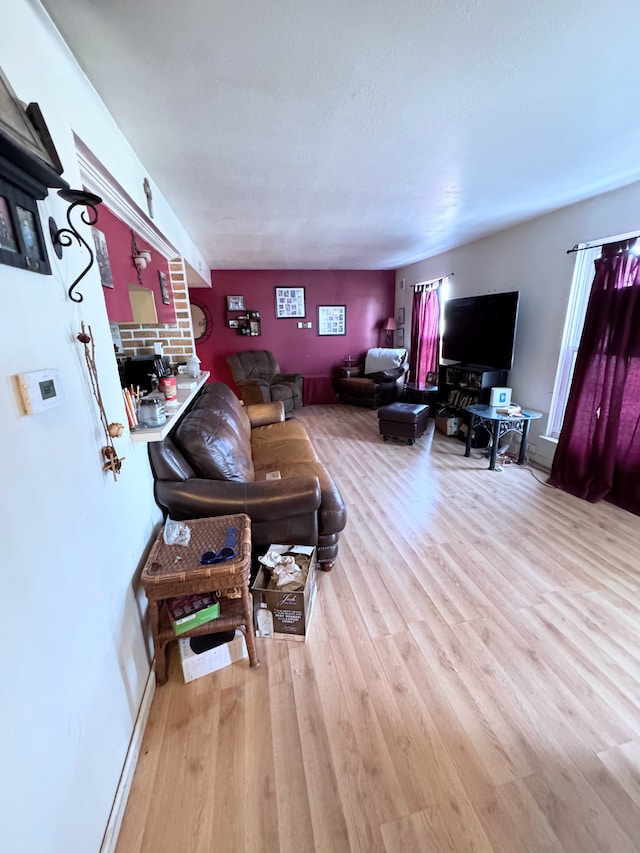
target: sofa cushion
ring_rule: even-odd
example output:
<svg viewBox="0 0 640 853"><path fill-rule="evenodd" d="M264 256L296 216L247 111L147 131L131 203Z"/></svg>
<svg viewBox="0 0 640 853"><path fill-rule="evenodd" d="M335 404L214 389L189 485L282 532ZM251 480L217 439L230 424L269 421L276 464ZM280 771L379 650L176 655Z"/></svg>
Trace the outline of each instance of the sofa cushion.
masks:
<svg viewBox="0 0 640 853"><path fill-rule="evenodd" d="M306 463L319 461L315 451L310 441L302 439L274 439L273 441L252 447L255 475L256 479L260 479L258 472L279 470L281 464Z"/></svg>
<svg viewBox="0 0 640 853"><path fill-rule="evenodd" d="M229 387L220 382L214 382L205 386L193 405L193 409L213 409L217 412L223 412L236 421L248 439L251 433L251 423L245 407Z"/></svg>
<svg viewBox="0 0 640 853"><path fill-rule="evenodd" d="M254 481L254 474L249 437L244 433L243 424L223 410L217 411L209 407L195 407L185 415L174 431L173 440L199 477L208 479L247 482Z"/></svg>
<svg viewBox="0 0 640 853"><path fill-rule="evenodd" d="M319 461L305 427L297 420L293 418L286 421L254 428L251 435L251 447L256 479L260 479L258 471L262 472L279 470L281 463L303 463Z"/></svg>
<svg viewBox="0 0 640 853"><path fill-rule="evenodd" d="M252 428L250 440L252 447L255 448L275 440L303 439L309 441L309 436L304 426L295 417L288 420Z"/></svg>
<svg viewBox="0 0 640 853"><path fill-rule="evenodd" d="M319 462L294 463L287 460L279 463L278 467L282 480L294 477L313 475L317 477L320 485L321 497L321 504L319 512L319 533L323 534L327 531L342 530L346 523L346 509L339 491L324 465ZM266 469L260 469L255 472L256 480L262 480L266 478Z"/></svg>
<svg viewBox="0 0 640 853"><path fill-rule="evenodd" d="M279 367L274 356L270 351L264 350L253 350L239 353L233 357L238 363L238 367L243 373L243 375L234 376L234 380L241 379L258 379L263 380L270 384L273 380L274 375L279 374Z"/></svg>

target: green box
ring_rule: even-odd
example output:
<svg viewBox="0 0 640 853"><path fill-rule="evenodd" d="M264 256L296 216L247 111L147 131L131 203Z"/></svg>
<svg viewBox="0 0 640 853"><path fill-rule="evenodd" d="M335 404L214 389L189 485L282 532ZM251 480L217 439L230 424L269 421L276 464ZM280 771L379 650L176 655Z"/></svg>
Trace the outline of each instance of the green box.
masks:
<svg viewBox="0 0 640 853"><path fill-rule="evenodd" d="M187 632L219 617L220 613L220 602L216 601L215 603L177 619L172 619L172 623L175 635L179 636Z"/></svg>

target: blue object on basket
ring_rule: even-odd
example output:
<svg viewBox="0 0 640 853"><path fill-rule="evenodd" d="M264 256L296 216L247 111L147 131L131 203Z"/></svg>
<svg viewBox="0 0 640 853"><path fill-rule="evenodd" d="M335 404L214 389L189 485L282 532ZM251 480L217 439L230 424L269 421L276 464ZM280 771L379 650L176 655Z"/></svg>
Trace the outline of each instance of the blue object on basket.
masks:
<svg viewBox="0 0 640 853"><path fill-rule="evenodd" d="M234 527L228 527L226 531L226 536L225 547L236 549L238 542L238 537L239 533L238 528Z"/></svg>
<svg viewBox="0 0 640 853"><path fill-rule="evenodd" d="M237 556L235 548L236 548L238 539L238 529L234 527L229 527L226 531L226 535L225 546L218 552L211 550L205 551L201 556L200 564L208 565L220 563L233 559Z"/></svg>
<svg viewBox="0 0 640 853"><path fill-rule="evenodd" d="M227 547L223 547L218 553L213 550L206 550L201 556L200 564L214 564L226 561L236 557L236 553L235 549Z"/></svg>

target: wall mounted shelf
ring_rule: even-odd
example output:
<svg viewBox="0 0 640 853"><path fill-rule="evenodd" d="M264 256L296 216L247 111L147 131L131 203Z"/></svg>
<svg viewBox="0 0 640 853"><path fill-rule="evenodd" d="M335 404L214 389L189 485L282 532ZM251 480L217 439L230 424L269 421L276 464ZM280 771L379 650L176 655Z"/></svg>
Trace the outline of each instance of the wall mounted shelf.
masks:
<svg viewBox="0 0 640 853"><path fill-rule="evenodd" d="M227 310L226 318L227 326L231 329L242 335L257 336L261 336L261 321L259 312L255 311L243 311Z"/></svg>

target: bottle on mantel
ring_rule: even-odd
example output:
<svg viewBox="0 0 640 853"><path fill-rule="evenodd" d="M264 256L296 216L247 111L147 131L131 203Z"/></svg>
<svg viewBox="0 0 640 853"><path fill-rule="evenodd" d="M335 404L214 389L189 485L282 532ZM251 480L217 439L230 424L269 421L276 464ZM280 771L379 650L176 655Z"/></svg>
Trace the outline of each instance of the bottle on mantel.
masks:
<svg viewBox="0 0 640 853"><path fill-rule="evenodd" d="M194 378L200 378L200 359L194 354L192 354L187 361L186 365L187 367L187 374Z"/></svg>

